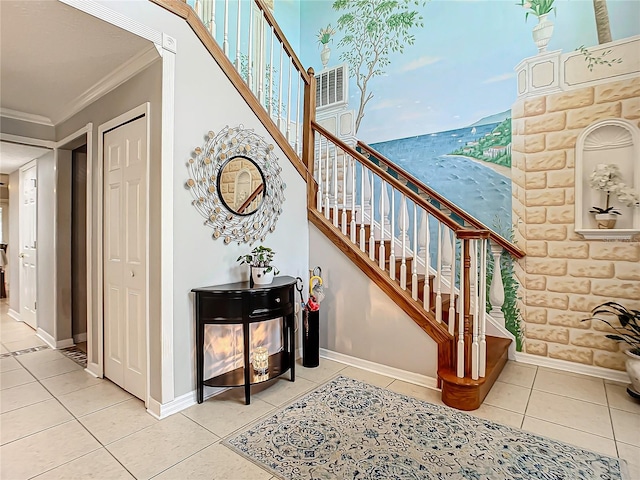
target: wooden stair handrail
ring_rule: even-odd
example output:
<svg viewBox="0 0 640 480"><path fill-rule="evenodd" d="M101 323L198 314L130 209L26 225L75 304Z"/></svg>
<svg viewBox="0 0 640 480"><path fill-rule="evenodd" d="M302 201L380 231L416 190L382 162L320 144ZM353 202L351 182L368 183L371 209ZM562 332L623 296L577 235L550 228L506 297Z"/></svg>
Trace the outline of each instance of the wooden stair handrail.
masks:
<svg viewBox="0 0 640 480"><path fill-rule="evenodd" d="M228 58L206 28L194 10L182 0L149 0L152 2L179 16L185 20L205 47L210 53L221 69L281 149L302 178L307 182L311 176L298 155L274 122ZM308 80L308 76L303 77Z"/></svg>
<svg viewBox="0 0 640 480"><path fill-rule="evenodd" d="M358 152L338 138L326 129L314 121L311 121L312 130L317 131L346 153L366 166L370 170L383 179L394 188L402 193L413 201L418 205L428 211L430 214L457 234L461 231L466 232L473 232L473 230L462 226L452 218L447 216L433 205L421 197L416 193L369 159L365 157L362 153ZM489 231L479 229L477 238L483 238L482 235L490 235Z"/></svg>
<svg viewBox="0 0 640 480"><path fill-rule="evenodd" d="M464 220L464 222L469 224L476 228L490 231L490 239L501 246L512 255L517 258L524 258L525 252L509 241L500 235L492 231L485 225L470 214L456 205L400 167L365 143L358 141L357 146L368 153L393 170L415 185L437 201L443 206Z"/></svg>

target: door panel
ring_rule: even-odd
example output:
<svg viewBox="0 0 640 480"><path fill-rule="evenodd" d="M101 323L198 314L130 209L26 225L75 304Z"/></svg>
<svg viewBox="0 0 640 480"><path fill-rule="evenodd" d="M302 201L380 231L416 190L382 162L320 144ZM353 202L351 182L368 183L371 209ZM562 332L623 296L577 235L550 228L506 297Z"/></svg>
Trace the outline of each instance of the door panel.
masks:
<svg viewBox="0 0 640 480"><path fill-rule="evenodd" d="M111 299L105 303L105 375L126 390L144 400L146 392L146 248L147 243L146 212L147 185L146 181L147 161L146 118L142 117L108 132L104 136L105 191L109 197L105 199L104 224L105 258L104 275Z"/></svg>
<svg viewBox="0 0 640 480"><path fill-rule="evenodd" d="M36 298L37 264L36 260L37 246L37 169L35 161L32 166L20 171L20 193L19 222L20 252L21 263L20 276L20 311L21 319L33 328L37 328L36 313Z"/></svg>

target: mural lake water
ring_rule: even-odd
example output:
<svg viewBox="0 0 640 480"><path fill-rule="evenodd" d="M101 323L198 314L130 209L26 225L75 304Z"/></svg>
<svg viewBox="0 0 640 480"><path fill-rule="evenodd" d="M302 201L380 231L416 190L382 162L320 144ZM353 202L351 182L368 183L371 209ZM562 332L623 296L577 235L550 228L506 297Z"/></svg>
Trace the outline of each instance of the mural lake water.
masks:
<svg viewBox="0 0 640 480"><path fill-rule="evenodd" d="M497 222L506 227L511 224L511 179L500 174L488 167L461 156L448 156L449 153L464 146L467 142L477 140L493 130L500 123L492 123L475 127L475 131L470 127L371 144L373 148L424 183L481 221L488 227L495 230Z"/></svg>

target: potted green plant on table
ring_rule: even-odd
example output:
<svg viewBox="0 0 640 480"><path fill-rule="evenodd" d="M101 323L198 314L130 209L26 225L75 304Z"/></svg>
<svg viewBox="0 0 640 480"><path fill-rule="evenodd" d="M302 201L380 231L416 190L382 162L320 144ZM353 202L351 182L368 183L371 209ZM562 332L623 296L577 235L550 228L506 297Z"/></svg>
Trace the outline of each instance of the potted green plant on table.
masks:
<svg viewBox="0 0 640 480"><path fill-rule="evenodd" d="M631 385L627 390L630 395L636 398L640 398L640 311L626 308L626 307L616 302L610 301L597 306L591 311L592 317L583 320L581 321L596 320L604 322L615 332L606 335L607 338L625 343L630 346L624 351L628 357L625 364L627 372L631 381ZM617 322L612 318L617 317Z"/></svg>
<svg viewBox="0 0 640 480"><path fill-rule="evenodd" d="M271 264L276 253L270 248L261 245L252 249L251 253L239 256L237 260L241 264L248 264L251 268L251 278L254 284L270 284L273 280L274 275L278 275L280 272L276 267L271 265Z"/></svg>

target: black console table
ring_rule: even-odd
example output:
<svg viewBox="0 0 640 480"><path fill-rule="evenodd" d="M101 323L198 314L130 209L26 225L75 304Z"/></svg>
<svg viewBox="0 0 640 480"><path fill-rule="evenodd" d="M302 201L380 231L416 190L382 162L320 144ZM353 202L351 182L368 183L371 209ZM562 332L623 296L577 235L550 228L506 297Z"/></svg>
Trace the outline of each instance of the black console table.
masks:
<svg viewBox="0 0 640 480"><path fill-rule="evenodd" d="M250 405L250 385L270 380L279 376L290 370L290 381L295 381L295 332L294 287L297 280L288 276L276 276L271 284L250 286L250 282L242 282L192 289L195 294L196 324L197 402L203 403L204 386L218 387L231 386L244 386L246 404ZM240 323L243 327L243 349L244 361L242 367L208 379L204 379L204 331L207 324L227 325ZM256 375L250 363L250 324L282 317L284 350L269 356L267 375Z"/></svg>

